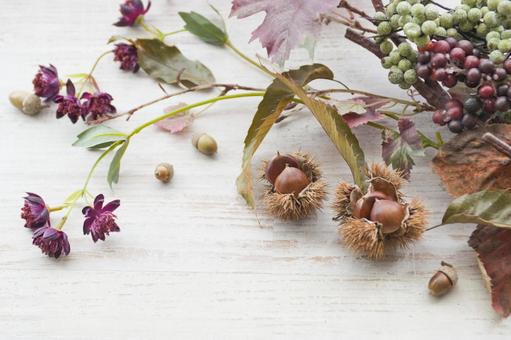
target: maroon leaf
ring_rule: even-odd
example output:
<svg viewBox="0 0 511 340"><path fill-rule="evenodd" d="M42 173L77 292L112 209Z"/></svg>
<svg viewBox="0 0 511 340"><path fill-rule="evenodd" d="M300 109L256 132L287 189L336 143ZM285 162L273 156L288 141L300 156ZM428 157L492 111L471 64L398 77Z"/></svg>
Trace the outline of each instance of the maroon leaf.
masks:
<svg viewBox="0 0 511 340"><path fill-rule="evenodd" d="M479 225L472 234L469 240L469 245L477 252L482 272L492 296L492 306L496 312L505 317L511 315L511 230L483 225Z"/></svg>
<svg viewBox="0 0 511 340"><path fill-rule="evenodd" d="M357 97L346 100L334 102L333 104L342 115L344 120L348 125L351 128L366 124L372 121L377 121L384 118L382 114L378 110L389 103L391 101L375 97L363 96Z"/></svg>
<svg viewBox="0 0 511 340"><path fill-rule="evenodd" d="M337 7L339 0L232 0L231 16L235 16L239 18L244 18L255 14L264 11L266 14L264 21L252 34L251 41L259 39L263 47L267 49L268 54L274 62L282 63L289 58L290 51L311 38L313 39L318 36L321 28L320 15L329 11Z"/></svg>

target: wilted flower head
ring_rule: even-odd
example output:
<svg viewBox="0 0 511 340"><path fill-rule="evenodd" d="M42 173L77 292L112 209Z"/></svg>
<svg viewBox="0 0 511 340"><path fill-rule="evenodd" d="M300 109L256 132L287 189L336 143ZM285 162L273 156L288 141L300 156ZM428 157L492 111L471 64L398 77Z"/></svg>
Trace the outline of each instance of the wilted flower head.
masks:
<svg viewBox="0 0 511 340"><path fill-rule="evenodd" d="M115 26L133 26L136 22L139 17L142 16L148 12L151 6L151 1L148 1L148 4L146 8L144 8L144 5L141 0L126 0L125 3L120 5L120 11L122 16L117 23L114 23Z"/></svg>
<svg viewBox="0 0 511 340"><path fill-rule="evenodd" d="M49 212L47 207L43 199L39 195L32 193L27 193L27 195L24 199L24 205L21 210L21 217L26 220L25 227L27 228L36 229L45 226L49 221Z"/></svg>
<svg viewBox="0 0 511 340"><path fill-rule="evenodd" d="M67 115L73 123L76 123L79 117L83 118L86 113L80 101L76 96L76 92L75 87L71 80L68 79L66 86L66 91L67 95L64 96L60 95L57 96L54 101L59 104L57 110L57 119Z"/></svg>
<svg viewBox="0 0 511 340"><path fill-rule="evenodd" d="M83 231L85 235L91 234L93 241L97 242L98 239L105 240L105 236L112 232L118 232L121 231L115 221L116 216L112 213L120 206L120 200L114 200L103 206L104 200L104 195L100 194L95 198L93 206L88 206L83 208L82 212L85 216L85 219L83 227Z"/></svg>
<svg viewBox="0 0 511 340"><path fill-rule="evenodd" d="M47 225L38 229L34 232L33 239L33 244L37 246L41 249L42 253L47 255L50 257L58 258L63 253L67 256L70 252L70 246L67 235L62 231L56 229L47 224Z"/></svg>
<svg viewBox="0 0 511 340"><path fill-rule="evenodd" d="M121 65L120 64L120 69L127 71L131 71L135 73L139 70L137 51L136 47L130 44L122 43L118 43L120 44L116 44L116 48L114 50L114 61L119 61Z"/></svg>
<svg viewBox="0 0 511 340"><path fill-rule="evenodd" d="M60 90L60 82L57 70L54 66L50 64L49 67L39 66L39 70L33 80L34 90L35 94L38 96L46 99L46 101L50 101L54 99L58 94Z"/></svg>
<svg viewBox="0 0 511 340"><path fill-rule="evenodd" d="M86 92L82 95L81 99L85 99L85 101L82 105L85 113L90 115L90 119L94 120L104 115L111 113L116 113L116 108L110 102L114 99L110 94L103 92L97 92L93 94Z"/></svg>

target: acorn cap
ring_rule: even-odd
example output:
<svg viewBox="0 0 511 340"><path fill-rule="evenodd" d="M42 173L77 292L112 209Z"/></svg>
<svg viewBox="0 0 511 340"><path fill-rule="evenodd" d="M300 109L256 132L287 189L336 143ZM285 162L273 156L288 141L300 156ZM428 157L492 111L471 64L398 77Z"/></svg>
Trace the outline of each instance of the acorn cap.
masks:
<svg viewBox="0 0 511 340"><path fill-rule="evenodd" d="M438 271L442 272L443 273L448 277L451 282L453 286L457 283L458 279L457 271L455 269L452 265L443 261L442 260L440 269Z"/></svg>

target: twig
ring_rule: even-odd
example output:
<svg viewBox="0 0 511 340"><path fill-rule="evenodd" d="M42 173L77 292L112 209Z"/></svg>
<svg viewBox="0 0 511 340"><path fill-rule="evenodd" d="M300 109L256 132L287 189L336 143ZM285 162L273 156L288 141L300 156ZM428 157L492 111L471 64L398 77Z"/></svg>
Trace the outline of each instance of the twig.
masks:
<svg viewBox="0 0 511 340"><path fill-rule="evenodd" d="M372 22L373 20L373 18L362 10L355 7L350 4L349 4L347 0L341 0L338 6L338 8L343 8L360 16L367 20Z"/></svg>
<svg viewBox="0 0 511 340"><path fill-rule="evenodd" d="M380 0L371 0L372 2L373 7L375 10L376 11L384 11L385 8L382 1Z"/></svg>
<svg viewBox="0 0 511 340"><path fill-rule="evenodd" d="M222 88L224 89L222 93L226 93L233 90L260 91L264 91L264 89L246 86L244 86L237 84L229 84L215 83L213 84L200 85L193 87L189 88L181 91L169 94L143 104L136 107L126 112L114 115L102 117L97 119L93 121L89 121L88 124L94 125L102 123L109 120L118 118L122 116L128 116L127 121L136 112L146 107L171 98L188 93L192 92L205 90L215 88Z"/></svg>
<svg viewBox="0 0 511 340"><path fill-rule="evenodd" d="M435 1L431 1L431 0L428 2L430 3L437 6L438 7L448 11L451 11L452 9L436 2Z"/></svg>
<svg viewBox="0 0 511 340"><path fill-rule="evenodd" d="M492 146L497 150L510 158L511 158L511 145L510 145L490 132L486 132L482 137L481 139Z"/></svg>
<svg viewBox="0 0 511 340"><path fill-rule="evenodd" d="M446 103L450 98L449 94L435 81L429 81L425 82L419 79L414 85L415 89L426 99L428 103L436 108L444 107ZM365 48L376 56L381 60L385 55L380 50L378 45L373 41L348 28L345 35L346 38Z"/></svg>

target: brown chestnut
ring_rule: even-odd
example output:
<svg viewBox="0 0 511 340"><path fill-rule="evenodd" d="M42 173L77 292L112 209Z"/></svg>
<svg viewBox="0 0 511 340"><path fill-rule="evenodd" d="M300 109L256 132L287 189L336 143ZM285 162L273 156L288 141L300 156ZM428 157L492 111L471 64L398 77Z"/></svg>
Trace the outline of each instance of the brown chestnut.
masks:
<svg viewBox="0 0 511 340"><path fill-rule="evenodd" d="M401 227L402 223L405 218L406 214L406 207L396 202L389 200L376 200L372 208L370 216L370 220L376 222L380 223L382 226L381 232L385 234L392 233L396 231Z"/></svg>
<svg viewBox="0 0 511 340"><path fill-rule="evenodd" d="M364 196L357 201L354 208L352 212L352 215L356 218L364 218L369 219L375 200L376 201L375 197L370 197Z"/></svg>
<svg viewBox="0 0 511 340"><path fill-rule="evenodd" d="M303 171L297 168L287 166L278 176L275 181L275 189L278 193L285 194L293 194L296 196L311 183Z"/></svg>
<svg viewBox="0 0 511 340"><path fill-rule="evenodd" d="M277 155L272 158L268 163L265 169L265 177L271 184L275 184L276 179L287 166L295 168L298 168L298 161L293 157L289 155L280 155L278 152Z"/></svg>

